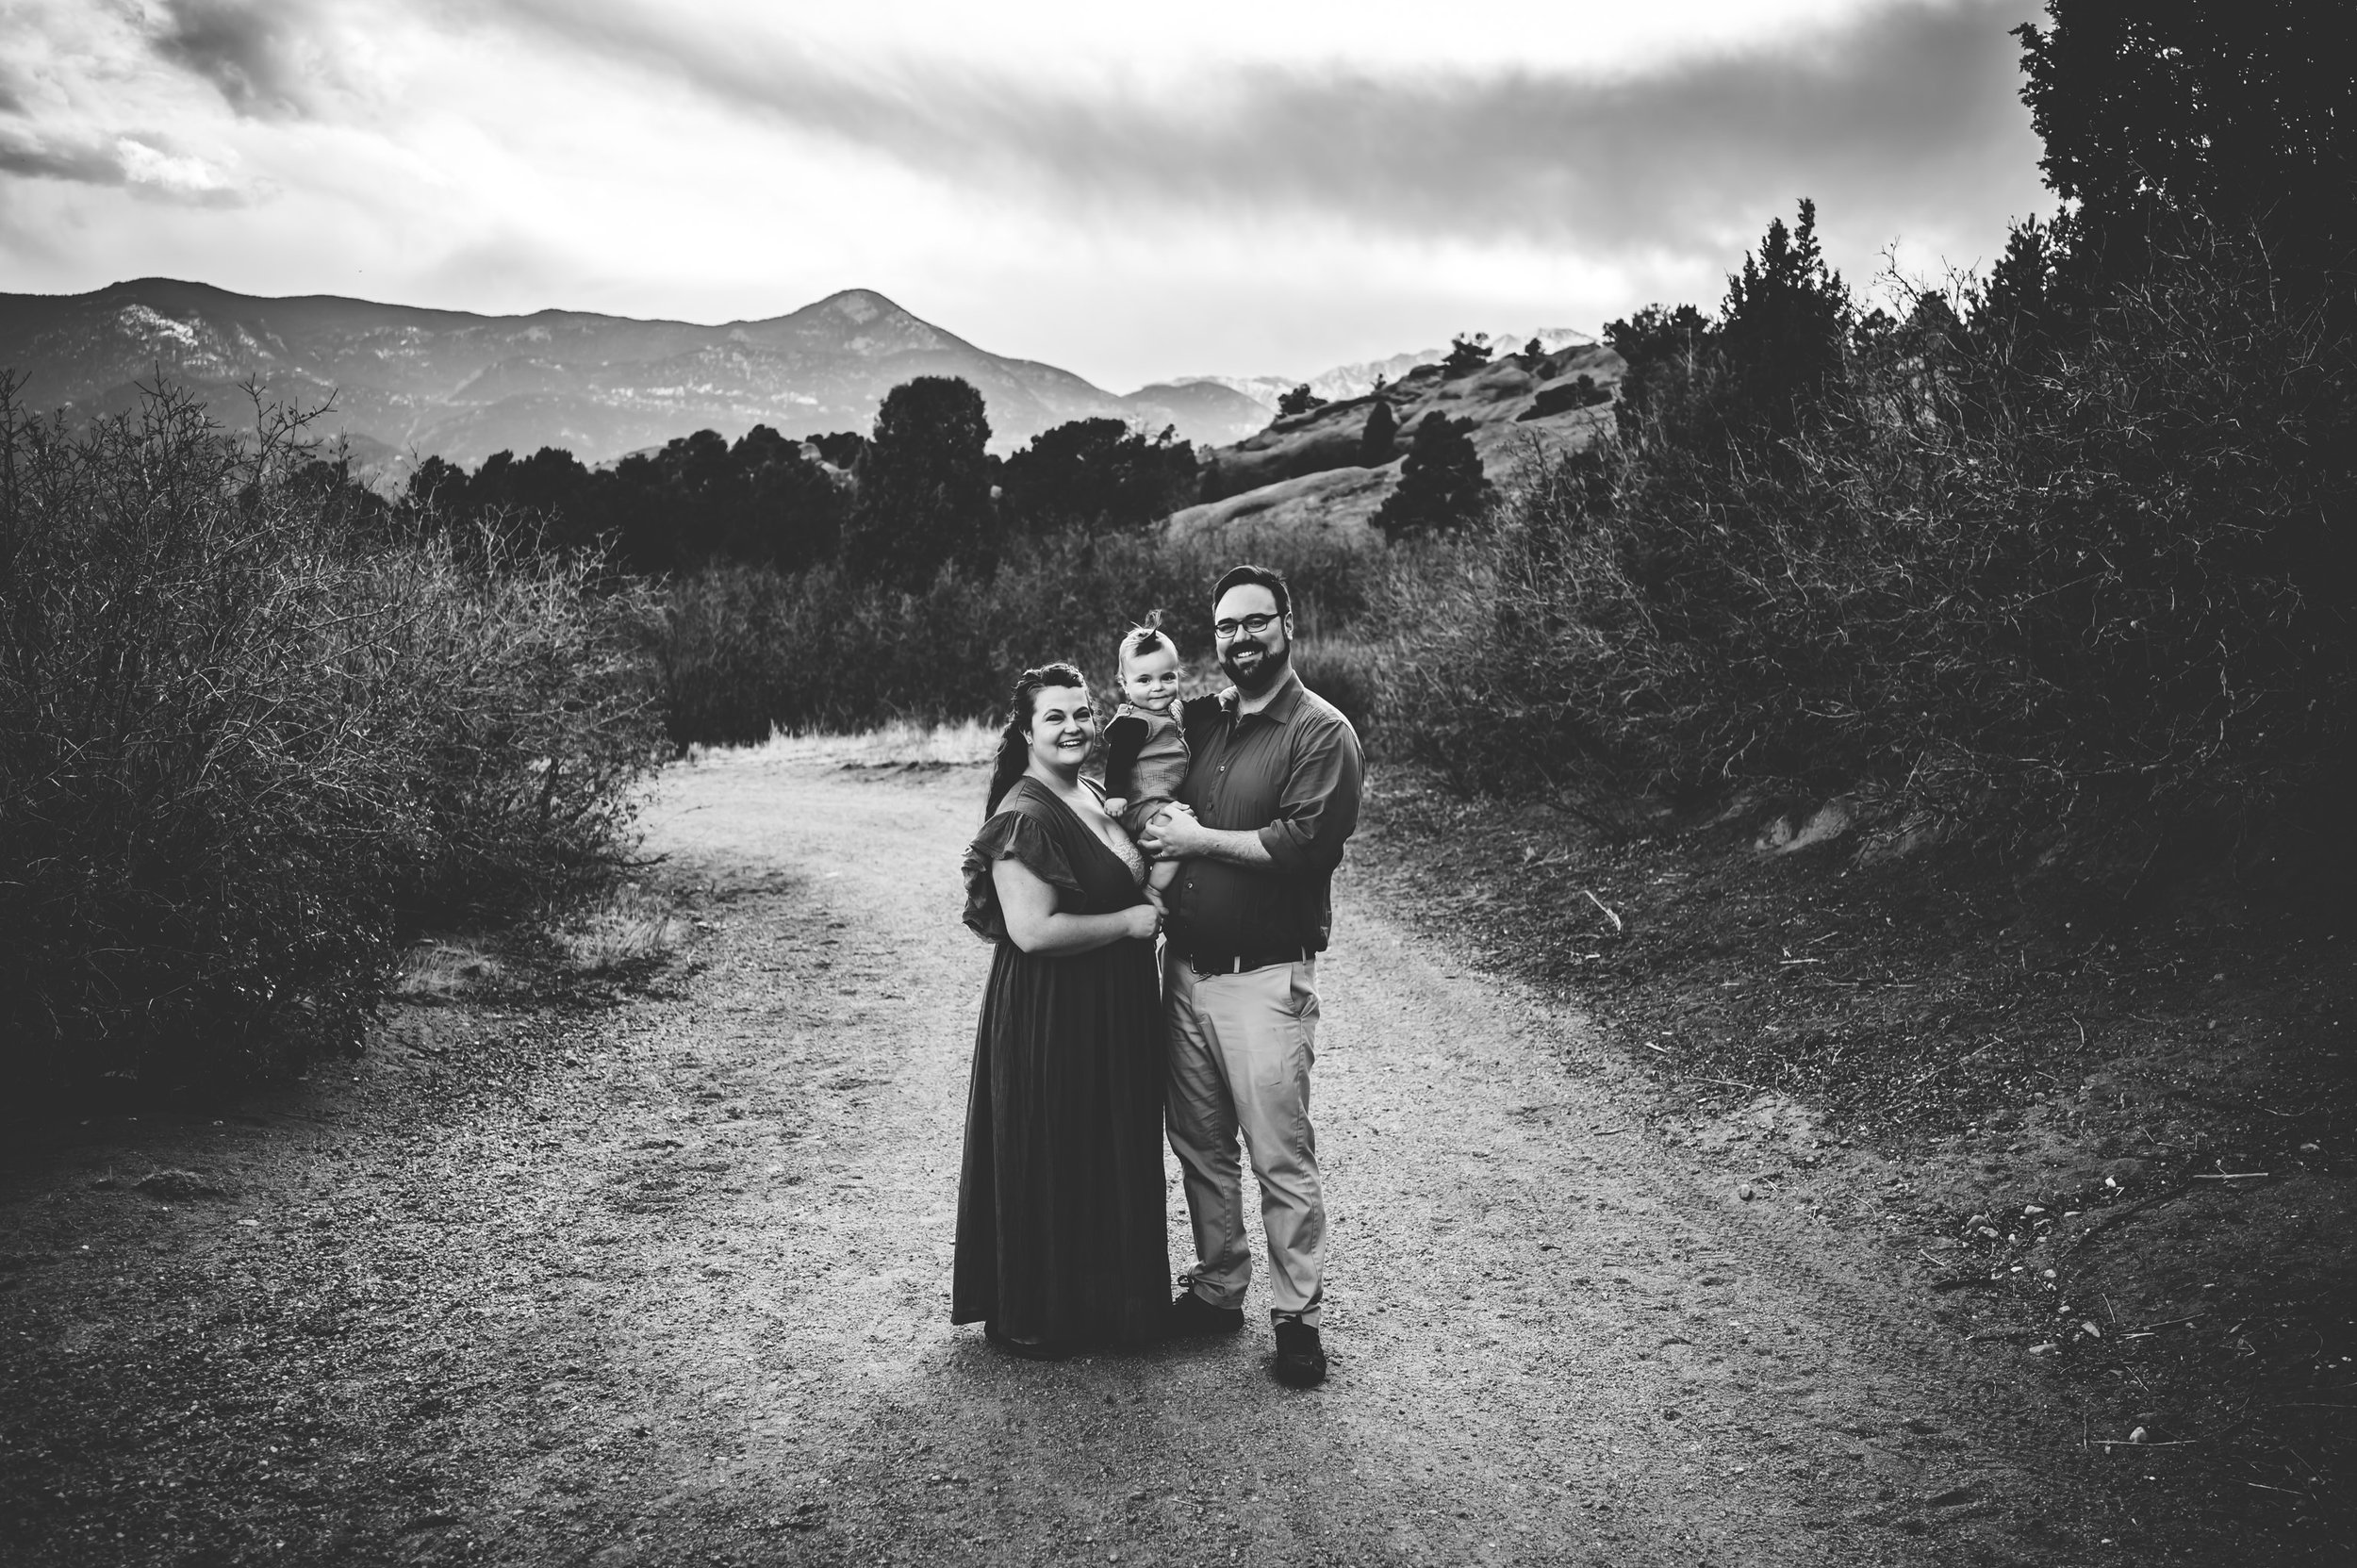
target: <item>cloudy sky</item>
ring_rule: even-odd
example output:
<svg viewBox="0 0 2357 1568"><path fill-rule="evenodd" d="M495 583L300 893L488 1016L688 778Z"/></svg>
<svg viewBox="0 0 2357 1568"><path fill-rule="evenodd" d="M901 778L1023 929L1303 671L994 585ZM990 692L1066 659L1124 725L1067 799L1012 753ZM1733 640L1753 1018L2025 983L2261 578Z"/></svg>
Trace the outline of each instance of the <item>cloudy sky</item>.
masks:
<svg viewBox="0 0 2357 1568"><path fill-rule="evenodd" d="M1456 328L1596 324L1653 299L1710 302L1768 218L1812 195L1830 255L1857 282L1896 259L1913 276L1992 257L2008 217L2046 209L2007 28L2036 13L2030 0L1798 0L1403 4L1202 0L1164 7L898 0L0 0L0 290L66 292L161 273L262 294L325 292L500 313L560 306L706 321L777 315L845 287L869 287L990 350L1053 361L1118 390L1184 372L1294 373L1443 341Z"/></svg>

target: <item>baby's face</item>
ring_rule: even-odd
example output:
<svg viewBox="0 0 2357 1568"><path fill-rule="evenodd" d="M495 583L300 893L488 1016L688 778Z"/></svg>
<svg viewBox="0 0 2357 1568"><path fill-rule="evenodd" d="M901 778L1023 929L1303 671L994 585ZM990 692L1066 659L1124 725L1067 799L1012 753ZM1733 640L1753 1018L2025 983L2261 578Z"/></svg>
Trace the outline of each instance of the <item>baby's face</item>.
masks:
<svg viewBox="0 0 2357 1568"><path fill-rule="evenodd" d="M1122 674L1122 687L1125 698L1133 706L1159 714L1167 712L1176 697L1178 687L1178 661L1174 650L1166 646L1126 660Z"/></svg>

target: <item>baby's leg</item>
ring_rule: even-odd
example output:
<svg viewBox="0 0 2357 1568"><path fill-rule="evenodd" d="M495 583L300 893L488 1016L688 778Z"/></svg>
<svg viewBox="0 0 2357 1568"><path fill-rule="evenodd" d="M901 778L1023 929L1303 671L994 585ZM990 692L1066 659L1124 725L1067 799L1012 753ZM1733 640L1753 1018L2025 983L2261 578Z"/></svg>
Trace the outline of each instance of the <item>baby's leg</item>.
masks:
<svg viewBox="0 0 2357 1568"><path fill-rule="evenodd" d="M1150 887L1158 894L1166 893L1178 874L1179 864L1176 859L1163 858L1153 861L1149 867L1147 880Z"/></svg>

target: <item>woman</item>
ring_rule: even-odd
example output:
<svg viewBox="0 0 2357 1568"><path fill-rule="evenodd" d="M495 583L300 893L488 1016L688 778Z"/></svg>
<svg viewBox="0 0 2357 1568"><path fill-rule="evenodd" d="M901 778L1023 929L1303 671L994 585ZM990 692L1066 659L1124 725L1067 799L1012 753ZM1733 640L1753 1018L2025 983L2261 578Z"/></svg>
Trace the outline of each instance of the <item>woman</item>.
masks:
<svg viewBox="0 0 2357 1568"><path fill-rule="evenodd" d="M1082 675L1067 664L1026 670L1016 684L990 788L985 824L965 855L966 924L997 945L978 1028L960 1198L953 1285L953 1323L983 1320L991 1341L1019 1355L1048 1360L1082 1345L1140 1345L1152 1338L1171 1294L1161 1147L1163 1057L1154 949L1161 913L1143 891L1144 862L1080 769L1097 734Z"/></svg>

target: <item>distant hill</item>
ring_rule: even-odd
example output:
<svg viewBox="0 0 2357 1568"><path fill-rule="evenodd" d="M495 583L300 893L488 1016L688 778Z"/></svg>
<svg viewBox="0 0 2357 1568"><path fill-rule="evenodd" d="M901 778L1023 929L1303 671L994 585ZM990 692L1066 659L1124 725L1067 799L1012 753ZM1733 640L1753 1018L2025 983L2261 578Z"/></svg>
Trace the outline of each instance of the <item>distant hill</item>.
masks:
<svg viewBox="0 0 2357 1568"><path fill-rule="evenodd" d="M1380 397L1392 406L1396 431L1388 459L1366 467L1363 437L1376 395L1342 398L1302 415L1279 419L1244 440L1205 453L1207 502L1177 512L1167 524L1174 536L1215 532L1239 524L1292 531L1321 531L1367 543L1376 537L1368 522L1396 484L1416 424L1434 412L1470 423L1473 444L1493 482L1534 454L1577 451L1612 424L1611 402L1625 366L1617 352L1585 339L1538 355L1502 355L1487 368L1447 378L1437 362L1417 366L1389 383Z"/></svg>
<svg viewBox="0 0 2357 1568"><path fill-rule="evenodd" d="M1181 387L1218 386L1237 392L1258 404L1267 413L1274 413L1280 397L1296 386L1307 384L1315 395L1332 401L1361 397L1372 391L1378 375L1388 382L1395 382L1419 367L1441 363L1449 352L1445 346L1399 354L1385 358L1337 366L1305 378L1266 375L1247 377L1214 376L1184 377L1176 384ZM1570 327L1555 327L1491 335L1492 346L1500 355L1516 354L1535 337L1545 353L1595 343L1594 336Z"/></svg>
<svg viewBox="0 0 2357 1568"><path fill-rule="evenodd" d="M1211 445L1236 440L1267 423L1267 409L1226 387L1163 385L1119 397L1054 366L987 353L866 289L845 290L783 317L708 325L549 309L525 316L486 316L322 296L259 299L192 282L145 278L71 297L0 293L0 366L25 377L21 399L35 409L93 414L129 407L157 371L194 388L231 424L252 417L240 383L256 377L275 395L312 405L335 396L323 429L346 437L365 465L432 454L471 468L495 451L558 446L593 464L708 427L733 438L758 423L793 437L868 428L886 390L919 374L961 375L984 394L997 452L1011 451L1043 430L1074 419L1108 416Z"/></svg>

